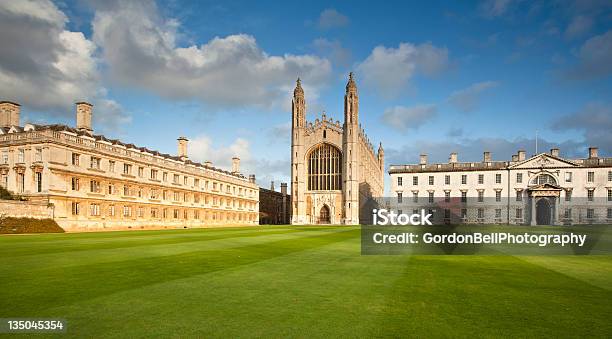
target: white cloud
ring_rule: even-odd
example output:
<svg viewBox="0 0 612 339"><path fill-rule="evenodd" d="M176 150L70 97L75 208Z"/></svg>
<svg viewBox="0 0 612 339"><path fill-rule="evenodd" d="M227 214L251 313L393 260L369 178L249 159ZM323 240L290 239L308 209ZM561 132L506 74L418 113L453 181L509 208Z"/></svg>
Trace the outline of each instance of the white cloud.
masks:
<svg viewBox="0 0 612 339"><path fill-rule="evenodd" d="M177 30L180 25L177 20L161 18L155 3L147 1L120 1L97 9L93 23L93 39L101 48L112 78L122 84L148 90L159 95L175 99L197 99L207 104L223 106L271 105L281 97L286 98L298 75L308 84L316 88L325 82L331 71L331 65L328 60L312 55L300 55L286 54L281 56L269 55L258 46L254 37L246 34L240 34L214 38L204 44L181 47L177 45Z"/></svg>
<svg viewBox="0 0 612 339"><path fill-rule="evenodd" d="M612 73L612 30L610 30L605 33L593 37L589 39L583 44L578 52L579 64L578 66L568 71L568 77L572 79L584 79L600 77L604 77Z"/></svg>
<svg viewBox="0 0 612 339"><path fill-rule="evenodd" d="M188 147L188 154L191 159L202 163L206 161L211 161L213 166L219 168L226 170L231 170L232 162L232 157L237 156L240 158L240 170L246 177L250 174L258 174L257 182L267 188L271 180L276 180L278 189L280 182L285 182L289 181L290 163L288 159L278 160L272 160L252 157L251 143L247 140L243 138L237 138L228 145L220 145L216 143L207 135L200 135L190 140Z"/></svg>
<svg viewBox="0 0 612 339"><path fill-rule="evenodd" d="M589 16L583 15L579 15L574 17L566 29L565 33L565 37L569 39L573 39L583 35L588 32L591 28L593 24L593 20Z"/></svg>
<svg viewBox="0 0 612 339"><path fill-rule="evenodd" d="M437 109L435 105L420 105L412 107L397 106L386 109L381 118L384 123L391 127L400 131L406 131L410 129L417 129L430 120L437 114Z"/></svg>
<svg viewBox="0 0 612 339"><path fill-rule="evenodd" d="M612 154L612 135L610 132L612 129L612 107L609 103L599 102L591 102L578 111L571 114L560 117L552 123L552 129L559 131L575 130L583 133L585 146L599 146L605 154Z"/></svg>
<svg viewBox="0 0 612 339"><path fill-rule="evenodd" d="M319 28L323 29L327 29L337 27L342 27L348 25L349 21L348 17L340 13L334 9L326 9L321 12L317 24Z"/></svg>
<svg viewBox="0 0 612 339"><path fill-rule="evenodd" d="M319 38L313 41L313 45L319 55L323 55L327 58L332 60L334 64L342 66L348 66L351 58L351 53L348 49L343 47L339 40L330 40L323 38Z"/></svg>
<svg viewBox="0 0 612 339"><path fill-rule="evenodd" d="M67 17L51 1L0 1L0 43L3 47L0 51L0 86L3 98L21 103L25 107L62 116L72 116L74 112L73 102L84 100L90 101L96 106L100 105L101 110L96 108L97 117L102 118L111 101L105 98L105 90L100 84L99 74L95 57L96 46L81 33L66 30ZM117 126L114 122L129 119L118 104L113 102L112 107L112 119L97 119L107 125Z"/></svg>
<svg viewBox="0 0 612 339"><path fill-rule="evenodd" d="M232 162L232 158L236 156L240 158L242 163L248 163L250 159L250 143L245 139L241 138L237 138L233 143L228 146L213 145L213 141L208 135L201 135L190 140L188 147L188 155L192 160L200 162L211 161L214 166L228 170L231 169Z"/></svg>
<svg viewBox="0 0 612 339"><path fill-rule="evenodd" d="M482 14L486 17L490 18L497 17L501 16L507 12L511 4L512 0L485 0L480 5L480 10Z"/></svg>
<svg viewBox="0 0 612 339"><path fill-rule="evenodd" d="M406 86L416 73L421 73L425 75L434 75L440 72L448 66L448 49L434 46L430 43L425 43L420 45L416 45L409 43L400 43L398 48L387 48L383 46L378 46L374 48L369 56L361 63L357 66L357 70L361 73L366 84L372 86L384 94L390 96L396 95Z"/></svg>
<svg viewBox="0 0 612 339"><path fill-rule="evenodd" d="M477 109L479 105L480 98L483 92L498 85L498 83L494 81L486 81L473 84L467 88L453 92L448 99L449 103L456 107L458 109L464 112L469 112L473 111Z"/></svg>

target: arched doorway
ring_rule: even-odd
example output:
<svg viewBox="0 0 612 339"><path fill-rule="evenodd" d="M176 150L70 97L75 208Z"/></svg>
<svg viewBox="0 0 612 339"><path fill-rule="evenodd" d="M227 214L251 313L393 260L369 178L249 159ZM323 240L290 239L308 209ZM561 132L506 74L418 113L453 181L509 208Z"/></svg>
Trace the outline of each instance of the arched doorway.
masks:
<svg viewBox="0 0 612 339"><path fill-rule="evenodd" d="M329 224L330 222L330 212L329 208L325 205L321 208L319 216L319 223L322 224Z"/></svg>
<svg viewBox="0 0 612 339"><path fill-rule="evenodd" d="M536 206L536 221L537 225L551 225L551 204L549 200L545 198L537 199Z"/></svg>

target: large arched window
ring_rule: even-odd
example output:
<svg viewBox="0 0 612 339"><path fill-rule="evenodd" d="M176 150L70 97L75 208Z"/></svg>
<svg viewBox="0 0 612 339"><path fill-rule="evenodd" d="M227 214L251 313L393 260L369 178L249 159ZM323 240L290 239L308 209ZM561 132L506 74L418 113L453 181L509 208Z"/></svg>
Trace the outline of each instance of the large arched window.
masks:
<svg viewBox="0 0 612 339"><path fill-rule="evenodd" d="M342 156L340 150L329 144L324 143L315 147L309 154L307 158L308 164L308 190L341 190L341 172Z"/></svg>
<svg viewBox="0 0 612 339"><path fill-rule="evenodd" d="M548 174L540 174L532 179L531 184L534 185L539 185L546 184L557 185L557 183L555 179L552 175Z"/></svg>

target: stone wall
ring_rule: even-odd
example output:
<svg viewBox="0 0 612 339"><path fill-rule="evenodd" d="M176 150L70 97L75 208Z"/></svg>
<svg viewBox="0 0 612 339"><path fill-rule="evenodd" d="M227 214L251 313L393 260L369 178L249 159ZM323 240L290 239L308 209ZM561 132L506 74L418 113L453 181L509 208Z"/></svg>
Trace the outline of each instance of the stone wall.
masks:
<svg viewBox="0 0 612 339"><path fill-rule="evenodd" d="M7 217L13 217L20 218L22 217L40 219L53 219L54 215L53 207L49 207L47 203L43 203L27 201L0 200L0 215Z"/></svg>

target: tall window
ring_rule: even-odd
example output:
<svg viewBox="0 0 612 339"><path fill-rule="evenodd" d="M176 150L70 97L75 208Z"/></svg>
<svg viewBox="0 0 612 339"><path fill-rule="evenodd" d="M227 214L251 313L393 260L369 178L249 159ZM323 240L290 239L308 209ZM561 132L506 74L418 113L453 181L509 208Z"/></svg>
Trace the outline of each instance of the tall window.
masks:
<svg viewBox="0 0 612 339"><path fill-rule="evenodd" d="M517 173L516 176L516 182L518 183L522 183L522 179L523 177L522 173Z"/></svg>
<svg viewBox="0 0 612 339"><path fill-rule="evenodd" d="M71 187L73 191L78 191L80 187L79 186L79 179L75 177L74 177L72 178L71 179Z"/></svg>
<svg viewBox="0 0 612 339"><path fill-rule="evenodd" d="M502 180L502 178L501 174L497 173L499 174L495 174L495 183L500 184Z"/></svg>
<svg viewBox="0 0 612 339"><path fill-rule="evenodd" d="M25 150L23 149L18 149L18 163L24 163L25 161Z"/></svg>
<svg viewBox="0 0 612 339"><path fill-rule="evenodd" d="M37 172L35 173L36 183L36 188L37 192L42 192L42 172ZM609 189L609 197L611 191Z"/></svg>
<svg viewBox="0 0 612 339"><path fill-rule="evenodd" d="M434 185L434 176L429 176L428 181L429 181L429 185Z"/></svg>
<svg viewBox="0 0 612 339"><path fill-rule="evenodd" d="M467 184L467 175L462 175L461 178L461 184L465 184L463 185Z"/></svg>
<svg viewBox="0 0 612 339"><path fill-rule="evenodd" d="M590 182L594 182L594 172L588 172L587 175L587 182L592 183Z"/></svg>
<svg viewBox="0 0 612 339"><path fill-rule="evenodd" d="M17 181L18 191L19 193L23 193L25 189L25 177L24 173L18 173L17 176Z"/></svg>
<svg viewBox="0 0 612 339"><path fill-rule="evenodd" d="M90 168L95 169L100 169L101 159L97 157L93 157L92 155L90 162Z"/></svg>
<svg viewBox="0 0 612 339"><path fill-rule="evenodd" d="M72 215L78 215L80 211L80 207L78 202L72 202L71 205L71 211Z"/></svg>
<svg viewBox="0 0 612 339"><path fill-rule="evenodd" d="M334 146L327 144L320 144L308 154L308 190L341 190L341 172L342 156L340 151Z"/></svg>
<svg viewBox="0 0 612 339"><path fill-rule="evenodd" d="M484 174L479 174L478 177L478 184L484 184Z"/></svg>
<svg viewBox="0 0 612 339"><path fill-rule="evenodd" d="M80 160L80 155L76 153L72 153L72 165L79 166Z"/></svg>
<svg viewBox="0 0 612 339"><path fill-rule="evenodd" d="M445 175L445 183L446 185L450 185L450 175Z"/></svg>
<svg viewBox="0 0 612 339"><path fill-rule="evenodd" d="M413 185L418 185L418 178L417 176L413 176Z"/></svg>
<svg viewBox="0 0 612 339"><path fill-rule="evenodd" d="M397 192L397 203L402 203L402 192Z"/></svg>
<svg viewBox="0 0 612 339"><path fill-rule="evenodd" d="M397 184L398 186L402 186L402 178L403 177L399 176L397 178Z"/></svg>

